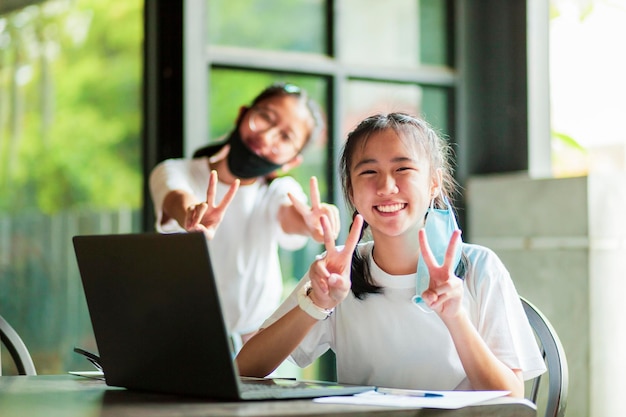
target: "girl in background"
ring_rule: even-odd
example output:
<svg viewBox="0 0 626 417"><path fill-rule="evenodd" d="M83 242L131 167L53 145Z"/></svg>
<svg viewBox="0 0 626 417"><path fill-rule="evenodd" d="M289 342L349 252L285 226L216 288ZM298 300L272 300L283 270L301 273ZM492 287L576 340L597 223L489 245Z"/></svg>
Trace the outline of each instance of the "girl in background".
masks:
<svg viewBox="0 0 626 417"><path fill-rule="evenodd" d="M302 187L290 176L277 176L278 171L285 173L301 164L303 148L319 135L324 126L319 108L306 92L295 85L279 83L271 85L264 90L248 105L241 107L233 130L224 141L198 150L192 159L170 159L162 162L153 169L150 178L150 189L157 219L156 230L163 233L202 231L209 241L209 248L227 328L237 349L247 340L279 305L282 295L282 280L278 252L279 247L294 251L304 246L309 238L323 242L320 218L323 214L330 219L332 233L339 233L339 213L337 207L321 202L316 179L312 177L310 183L310 207Z"/></svg>

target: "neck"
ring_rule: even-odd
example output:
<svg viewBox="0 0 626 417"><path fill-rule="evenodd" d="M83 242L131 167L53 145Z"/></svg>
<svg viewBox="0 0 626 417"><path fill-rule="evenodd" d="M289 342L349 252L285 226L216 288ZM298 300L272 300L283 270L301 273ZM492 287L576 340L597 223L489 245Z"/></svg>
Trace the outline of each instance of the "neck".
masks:
<svg viewBox="0 0 626 417"><path fill-rule="evenodd" d="M419 245L417 233L410 233L408 232L404 234L411 237L403 236L376 236L374 233L374 241L375 241L373 254L374 260L379 267L388 274L395 275L406 275L416 273L419 256Z"/></svg>
<svg viewBox="0 0 626 417"><path fill-rule="evenodd" d="M228 159L224 158L212 164L210 164L210 168L215 170L217 172L219 181L225 184L231 185L238 178L231 172L228 166L227 160ZM256 182L258 178L240 179L240 185L243 186L252 184Z"/></svg>

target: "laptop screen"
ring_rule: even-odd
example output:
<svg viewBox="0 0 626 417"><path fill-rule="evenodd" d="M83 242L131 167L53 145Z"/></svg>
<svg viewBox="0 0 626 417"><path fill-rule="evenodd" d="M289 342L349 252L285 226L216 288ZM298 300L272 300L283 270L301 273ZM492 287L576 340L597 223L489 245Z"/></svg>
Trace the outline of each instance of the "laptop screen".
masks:
<svg viewBox="0 0 626 417"><path fill-rule="evenodd" d="M102 366L107 384L137 390L225 399L308 398L324 395L345 395L372 389L368 386L350 386L320 381L309 383L283 379L276 382L265 381L252 392L242 392L230 338L225 326L210 259L207 240L202 233L160 234L159 233L75 236L73 240L76 256ZM292 388L290 393L262 392L261 388L277 388Z"/></svg>

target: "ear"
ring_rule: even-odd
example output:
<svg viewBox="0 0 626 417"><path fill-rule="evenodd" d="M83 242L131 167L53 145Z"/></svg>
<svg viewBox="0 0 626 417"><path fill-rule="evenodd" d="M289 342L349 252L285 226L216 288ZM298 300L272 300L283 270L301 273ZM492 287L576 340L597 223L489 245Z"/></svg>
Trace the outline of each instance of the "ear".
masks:
<svg viewBox="0 0 626 417"><path fill-rule="evenodd" d="M290 170L295 168L300 165L303 161L303 156L299 154L291 160L286 163L282 165L281 170L285 173L286 173Z"/></svg>
<svg viewBox="0 0 626 417"><path fill-rule="evenodd" d="M443 180L443 177L441 169L437 169L431 179L430 198L432 199L436 197L441 191L442 184Z"/></svg>

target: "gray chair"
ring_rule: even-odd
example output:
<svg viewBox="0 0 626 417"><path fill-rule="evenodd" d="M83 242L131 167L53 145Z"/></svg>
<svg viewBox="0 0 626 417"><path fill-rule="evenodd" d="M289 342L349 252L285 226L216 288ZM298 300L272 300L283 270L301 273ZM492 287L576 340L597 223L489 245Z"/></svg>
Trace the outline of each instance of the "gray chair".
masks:
<svg viewBox="0 0 626 417"><path fill-rule="evenodd" d="M530 392L527 398L537 404L540 385L546 377L548 385L545 413L538 409L537 415L548 417L563 417L565 413L568 390L568 368L566 356L562 345L556 332L548 320L539 309L527 300L521 297L522 304L531 326L534 331L542 354L546 363L547 373L539 376L533 380Z"/></svg>
<svg viewBox="0 0 626 417"><path fill-rule="evenodd" d="M0 341L6 348L12 358L19 375L37 375L33 361L29 352L26 346L18 334L4 318L0 315Z"/></svg>

